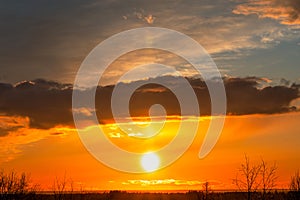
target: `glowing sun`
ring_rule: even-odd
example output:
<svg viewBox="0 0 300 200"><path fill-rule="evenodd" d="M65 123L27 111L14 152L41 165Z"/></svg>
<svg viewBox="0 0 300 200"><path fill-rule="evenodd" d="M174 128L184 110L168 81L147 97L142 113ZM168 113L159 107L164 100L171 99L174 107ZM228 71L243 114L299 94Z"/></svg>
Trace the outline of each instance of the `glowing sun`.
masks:
<svg viewBox="0 0 300 200"><path fill-rule="evenodd" d="M160 159L159 158L156 154L152 153L146 153L148 154L144 154L141 159L141 164L143 168L146 172L152 172L158 169L160 163Z"/></svg>

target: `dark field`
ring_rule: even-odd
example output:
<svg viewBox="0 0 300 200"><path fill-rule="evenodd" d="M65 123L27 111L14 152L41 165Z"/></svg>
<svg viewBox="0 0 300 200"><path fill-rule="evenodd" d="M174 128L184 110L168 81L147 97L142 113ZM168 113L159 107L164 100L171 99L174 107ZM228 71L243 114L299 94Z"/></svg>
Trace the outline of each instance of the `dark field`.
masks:
<svg viewBox="0 0 300 200"><path fill-rule="evenodd" d="M35 199L52 200L239 200L248 199L248 196L246 192L222 192L211 193L206 195L202 192L192 191L185 193L147 193L141 192L131 193L119 191L112 191L105 193L80 193L58 194L38 194L16 195L12 195L0 196L0 200L9 200L26 199L31 200ZM266 194L264 198L262 193L256 192L257 193L252 193L250 198L253 200L283 200L287 199L294 200L300 200L300 192L275 192L277 191Z"/></svg>

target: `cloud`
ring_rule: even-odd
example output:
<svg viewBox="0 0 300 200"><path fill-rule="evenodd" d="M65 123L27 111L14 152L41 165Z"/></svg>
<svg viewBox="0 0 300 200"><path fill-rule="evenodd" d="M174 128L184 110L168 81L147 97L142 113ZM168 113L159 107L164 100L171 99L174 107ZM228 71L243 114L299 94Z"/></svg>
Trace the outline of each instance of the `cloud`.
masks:
<svg viewBox="0 0 300 200"><path fill-rule="evenodd" d="M290 106L290 102L294 99L296 99L299 94L298 88L289 87L285 86L269 86L259 89L256 87L258 84L257 78L248 78L244 79L238 78L234 78L227 80L226 86L228 103L228 112L234 114L252 114L257 113L268 114L286 112L293 111L294 107Z"/></svg>
<svg viewBox="0 0 300 200"><path fill-rule="evenodd" d="M81 114L87 116L92 116L92 112L96 111L90 108L81 107L83 108L72 109L73 111L73 113Z"/></svg>
<svg viewBox="0 0 300 200"><path fill-rule="evenodd" d="M148 24L153 24L155 19L157 18L150 14L144 17L144 18Z"/></svg>
<svg viewBox="0 0 300 200"><path fill-rule="evenodd" d="M59 135L63 135L65 133L59 132L53 132L51 133L49 134L51 135L55 135L53 136Z"/></svg>
<svg viewBox="0 0 300 200"><path fill-rule="evenodd" d="M123 182L123 184L141 185L142 186L160 185L184 185L189 186L196 185L200 185L205 182L203 182L195 180L194 181L192 180L187 181L185 180L166 179L165 179L161 180L128 180L127 182Z"/></svg>
<svg viewBox="0 0 300 200"><path fill-rule="evenodd" d="M152 63L158 63L163 65L172 66L176 69L176 71L182 74L182 76L191 76L197 74L191 64L178 55L171 53L167 51L155 49L142 49L127 53L121 56L110 64L109 68L105 72L100 81L101 85L109 85L114 84L126 73L130 71L130 74L126 74L123 81L138 80L145 79L150 77L154 77L166 75L170 75L170 70L163 68L159 65ZM119 45L130 45L132 44L127 44L125 39L125 42Z"/></svg>
<svg viewBox="0 0 300 200"><path fill-rule="evenodd" d="M17 131L19 129L28 127L29 119L28 117L22 118L24 117L19 117L11 116L13 117L5 116L1 116L0 114L0 137L6 136L10 133Z"/></svg>
<svg viewBox="0 0 300 200"><path fill-rule="evenodd" d="M133 15L138 19L143 21L149 24L153 24L155 19L157 18L155 17L151 14L150 13L146 13L145 10L141 9L137 11L134 11ZM129 15L125 16L127 17L126 19L129 17L127 16L131 16Z"/></svg>
<svg viewBox="0 0 300 200"><path fill-rule="evenodd" d="M14 121L14 123L22 124L23 127L14 128L13 124L6 124L6 127L12 126L11 130L8 134L0 136L0 164L10 161L23 154L25 150L27 145L40 141L46 138L51 136L56 137L64 137L71 134L75 133L73 129L59 128L53 128L45 130L38 129L29 127L29 119L20 117L7 117L0 116L0 122L1 126L8 121ZM0 133L2 133L1 131L0 129Z"/></svg>
<svg viewBox="0 0 300 200"><path fill-rule="evenodd" d="M269 18L274 19L280 21L281 24L290 25L300 25L300 0L283 0L285 1L279 0L248 0L248 2L237 6L233 11L234 14L239 14L246 15L255 14L259 16L257 17L264 18Z"/></svg>
<svg viewBox="0 0 300 200"><path fill-rule="evenodd" d="M43 128L47 129L59 125L72 125L71 98L72 93L72 89L70 85L66 84L60 84L55 82L40 79L32 81L24 81L13 86L8 84L0 84L0 113L3 113L8 116L18 116L29 117L30 127L39 128Z"/></svg>
<svg viewBox="0 0 300 200"><path fill-rule="evenodd" d="M190 180L184 180L170 179L166 179L148 180L142 180L138 179L140 180L127 180L126 182L122 182L123 185L130 185L128 184L135 185L146 186L165 185L184 186L200 186L204 183L208 181ZM220 183L219 181L211 180L209 182L211 186L219 185Z"/></svg>
<svg viewBox="0 0 300 200"><path fill-rule="evenodd" d="M25 81L15 85L5 84L0 84L0 112L2 116L20 116L25 118L31 128L35 128L48 129L60 125L73 127L72 107L72 89L71 85L37 79L33 81ZM227 96L227 113L232 115L263 114L268 114L289 112L297 110L297 107L290 105L291 102L299 98L299 88L297 84L268 86L269 79L264 78L248 77L246 78L224 78L224 80ZM155 104L160 104L165 108L167 115L172 116L181 115L180 106L176 97L171 90L156 84L146 84L135 91L131 98L129 108L132 117L144 117L149 115L149 108ZM102 87L98 86L96 93L96 110L92 110L87 108L82 108L74 111L82 113L85 116L89 116L95 111L101 123L108 123L113 122L113 118L111 108L111 96L114 85ZM210 97L205 82L198 78L187 78L192 86L198 99L201 115L210 115ZM2 125L2 135L6 135L9 131L26 125L14 122L4 121L2 124L11 124L6 127ZM175 87L180 89L181 85L178 85L178 77L169 76L158 77L152 79L160 79L161 82L170 83ZM138 82L134 81L129 83L119 83L122 84L134 85ZM89 89L81 91L88 95ZM194 108L189 108L191 112L192 115ZM139 82L146 83L146 79Z"/></svg>
<svg viewBox="0 0 300 200"><path fill-rule="evenodd" d="M140 21L141 22L146 23L151 25L152 24L153 24L156 19L156 17L152 14L148 12L143 9L142 8L138 9L135 8L133 12L122 16L123 19L126 20L136 20L136 19Z"/></svg>
<svg viewBox="0 0 300 200"><path fill-rule="evenodd" d="M292 106L297 107L295 108L300 109L300 98L296 98L298 99L294 99L290 104Z"/></svg>
<svg viewBox="0 0 300 200"><path fill-rule="evenodd" d="M0 112L0 155L0 166L4 162L8 162L23 154L28 144L32 144L47 138L51 136L59 138L62 138L75 133L76 130L65 127L58 127L46 129L34 128L29 125L31 120L29 117L15 116L16 115L10 116L6 116ZM43 116L40 117L43 119Z"/></svg>
<svg viewBox="0 0 300 200"><path fill-rule="evenodd" d="M283 26L278 25L278 23L264 20L258 20L242 15L232 15L231 10L237 5L231 1L216 0L212 2L207 0L201 1L158 0L148 1L133 0L129 1L123 0L104 0L100 1L88 0L84 1L74 0L43 2L44 3L29 0L25 2L1 2L0 9L1 15L5 20L1 21L0 41L1 45L0 52L0 77L4 81L12 83L25 79L30 80L40 77L61 82L72 82L81 63L91 50L102 41L115 34L125 30L152 25L173 29L189 35L201 44L210 54L226 53L227 56L221 55L213 56L223 60L229 59L237 59L248 54L247 50L253 50L259 48L268 48L273 45L277 45L279 41L299 38L299 33L295 33ZM118 71L124 71L123 65L118 65ZM136 55L132 60L137 60L141 55Z"/></svg>

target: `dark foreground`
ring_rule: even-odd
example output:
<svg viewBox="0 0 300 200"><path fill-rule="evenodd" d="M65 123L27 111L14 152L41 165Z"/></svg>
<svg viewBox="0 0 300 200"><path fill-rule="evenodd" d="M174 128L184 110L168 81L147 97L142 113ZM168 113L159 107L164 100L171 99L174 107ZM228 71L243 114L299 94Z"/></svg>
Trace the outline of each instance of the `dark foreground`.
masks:
<svg viewBox="0 0 300 200"><path fill-rule="evenodd" d="M45 194L7 195L0 195L0 200L15 200L19 199L30 200L38 199L47 200L241 200L245 199L258 200L287 200L300 200L300 192L276 192L268 193L264 195L261 193L252 193L250 197L248 197L248 194L243 192L224 192L212 193L206 194L202 192L191 191L186 193L132 193L117 191L113 191L105 193L80 193L58 194Z"/></svg>

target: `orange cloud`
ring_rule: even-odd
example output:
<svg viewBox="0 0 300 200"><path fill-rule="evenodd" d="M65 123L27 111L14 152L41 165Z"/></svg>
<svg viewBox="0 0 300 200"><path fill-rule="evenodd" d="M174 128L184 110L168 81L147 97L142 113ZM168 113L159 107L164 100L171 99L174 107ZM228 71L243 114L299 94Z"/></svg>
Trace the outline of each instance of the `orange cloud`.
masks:
<svg viewBox="0 0 300 200"><path fill-rule="evenodd" d="M73 129L60 127L56 127L49 129L45 130L33 128L30 128L30 121L29 117L4 116L0 116L0 147L1 145L0 152L0 164L10 161L14 159L18 156L22 154L23 151L22 148L28 145L41 140L45 138L50 136L54 136L63 137Z"/></svg>
<svg viewBox="0 0 300 200"><path fill-rule="evenodd" d="M157 179L159 180L129 180L125 182L122 182L123 185L130 185L128 184L135 185L147 186L156 185L167 185L184 186L194 186L201 185L207 181L191 180L185 180L167 179L161 179L163 180ZM217 181L209 181L210 183L216 185L220 183Z"/></svg>
<svg viewBox="0 0 300 200"><path fill-rule="evenodd" d="M137 19L147 23L149 24L153 24L156 18L156 16L155 18L152 14L148 13L145 13L147 12L143 9L139 9L135 11L134 10L133 14L129 14L122 16L124 20L126 20L130 17L133 16Z"/></svg>
<svg viewBox="0 0 300 200"><path fill-rule="evenodd" d="M155 17L153 15L149 14L149 15L144 17L145 21L149 24L153 24L155 19Z"/></svg>
<svg viewBox="0 0 300 200"><path fill-rule="evenodd" d="M27 117L23 117L7 116L0 116L0 137L8 135L8 134L21 128L24 128L29 126L29 120L31 120Z"/></svg>
<svg viewBox="0 0 300 200"><path fill-rule="evenodd" d="M274 19L280 21L281 24L290 25L300 25L300 1L298 0L287 0L283 1L279 0L249 0L248 2L237 6L233 11L234 14L238 14L247 15L255 14L260 18L269 18Z"/></svg>

